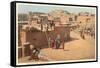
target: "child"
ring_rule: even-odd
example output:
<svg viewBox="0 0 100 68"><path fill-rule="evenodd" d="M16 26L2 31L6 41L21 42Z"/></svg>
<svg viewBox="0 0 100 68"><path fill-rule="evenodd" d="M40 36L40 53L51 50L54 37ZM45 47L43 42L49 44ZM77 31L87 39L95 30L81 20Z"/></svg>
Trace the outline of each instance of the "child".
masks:
<svg viewBox="0 0 100 68"><path fill-rule="evenodd" d="M30 45L30 56L29 60L39 60L39 59L38 55L40 51L38 51L40 50L36 48L32 45Z"/></svg>

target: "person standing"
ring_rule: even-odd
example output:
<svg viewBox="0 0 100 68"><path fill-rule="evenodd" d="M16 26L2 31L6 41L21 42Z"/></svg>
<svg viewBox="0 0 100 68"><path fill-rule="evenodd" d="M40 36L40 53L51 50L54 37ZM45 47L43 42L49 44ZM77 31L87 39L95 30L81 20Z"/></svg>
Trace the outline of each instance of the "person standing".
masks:
<svg viewBox="0 0 100 68"><path fill-rule="evenodd" d="M64 37L64 42L68 41L67 40L67 34L65 32Z"/></svg>
<svg viewBox="0 0 100 68"><path fill-rule="evenodd" d="M64 37L64 38L61 43L62 49L64 50L65 43L67 40L67 34L65 32Z"/></svg>
<svg viewBox="0 0 100 68"><path fill-rule="evenodd" d="M62 42L62 48L64 51L64 46L65 42L63 40Z"/></svg>
<svg viewBox="0 0 100 68"><path fill-rule="evenodd" d="M83 28L80 32L80 35L82 39L85 39L85 34Z"/></svg>
<svg viewBox="0 0 100 68"><path fill-rule="evenodd" d="M55 46L55 40L52 40L51 43L51 48L54 48Z"/></svg>
<svg viewBox="0 0 100 68"><path fill-rule="evenodd" d="M48 46L51 47L51 38L49 36L48 41Z"/></svg>
<svg viewBox="0 0 100 68"><path fill-rule="evenodd" d="M60 34L58 34L56 40L56 49L58 49L59 48L61 43L60 40Z"/></svg>
<svg viewBox="0 0 100 68"><path fill-rule="evenodd" d="M41 32L43 29L43 24L41 22Z"/></svg>

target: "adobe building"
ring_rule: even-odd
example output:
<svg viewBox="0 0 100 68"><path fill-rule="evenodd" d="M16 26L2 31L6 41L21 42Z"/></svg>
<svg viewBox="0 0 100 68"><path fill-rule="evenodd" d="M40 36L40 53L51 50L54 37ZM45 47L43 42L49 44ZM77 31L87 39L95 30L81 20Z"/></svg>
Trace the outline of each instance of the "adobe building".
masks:
<svg viewBox="0 0 100 68"><path fill-rule="evenodd" d="M75 23L80 25L81 27L83 26L87 26L85 25L91 24L95 25L95 15L84 13L80 13L79 15L68 13L67 11L63 11L59 10L60 11L53 11L47 14L43 13L34 13L30 12L28 15L28 19L27 23L23 25L21 24L19 24L23 26L21 27L19 27L18 32L19 30L18 35L19 35L18 42L19 46L18 44L18 57L20 58L25 56L29 56L30 52L29 53L30 48L30 44L33 45L38 48L46 48L50 47L48 45L48 38L50 37L52 39L56 39L57 35L59 34L61 38L60 37L61 41L64 39L64 35L66 34L67 38L67 40L70 40L70 31L71 31L70 29L72 28L72 24L76 24ZM47 23L53 23L51 22L55 23L55 25L53 29L48 28L48 32L46 29L47 27ZM42 26L43 29L41 29L41 24Z"/></svg>
<svg viewBox="0 0 100 68"><path fill-rule="evenodd" d="M33 45L38 48L48 48L49 47L48 44L48 38L50 37L52 39L56 39L57 35L59 34L61 38L61 41L65 40L64 39L64 34L66 33L68 41L70 38L70 27L67 23L66 25L56 26L55 27L53 30L43 31L40 30L35 27L31 27L29 30L27 25L26 29L25 26L23 30L23 28L21 28L19 34L20 32L19 37L20 37L19 40L20 41L19 44L18 52L19 50L18 55L20 59L20 57L29 56L30 52L29 53L30 48L30 44Z"/></svg>
<svg viewBox="0 0 100 68"><path fill-rule="evenodd" d="M79 13L77 16L77 21L80 26L87 28L93 28L93 26L95 26L96 21L95 14L85 13L87 12L83 13Z"/></svg>
<svg viewBox="0 0 100 68"><path fill-rule="evenodd" d="M70 28L69 24L64 23L67 21L65 20L67 19L65 15L64 17L64 21L63 18L59 17L61 18L57 17L54 17L48 14L38 13L34 13L34 14L31 12L29 12L28 16L27 15L28 19L28 22L27 20L26 24L19 23L19 29L17 30L19 30L18 34L19 33L18 43L19 41L18 45L19 43L18 48L18 55L19 59L21 57L27 56L31 53L29 53L30 48L30 44L35 46L36 47L41 48L45 48L49 47L48 44L48 38L50 37L52 39L56 39L57 35L59 34L61 38L61 42L64 38L65 33L66 34L68 41L70 38ZM51 30L49 30L50 28L49 29L48 27L48 31L44 30L47 23L52 23L52 22L56 23L54 28ZM41 30L40 25L41 27L41 23L43 26L43 30ZM65 22L63 23L61 22Z"/></svg>

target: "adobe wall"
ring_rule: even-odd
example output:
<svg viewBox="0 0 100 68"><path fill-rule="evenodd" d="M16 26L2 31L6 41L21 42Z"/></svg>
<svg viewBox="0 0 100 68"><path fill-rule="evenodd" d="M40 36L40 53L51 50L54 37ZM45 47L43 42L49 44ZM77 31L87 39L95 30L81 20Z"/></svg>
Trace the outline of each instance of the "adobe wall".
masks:
<svg viewBox="0 0 100 68"><path fill-rule="evenodd" d="M45 32L38 31L32 32L33 31L27 32L26 33L26 42L31 42L29 43L37 47L43 48L48 47L48 43L47 39L50 37L52 39L56 39L57 35L60 34L61 40L61 41L64 40L64 36L66 32L68 40L70 39L70 28L66 27L55 27L55 30L51 31L45 33ZM47 38L46 36L47 33Z"/></svg>

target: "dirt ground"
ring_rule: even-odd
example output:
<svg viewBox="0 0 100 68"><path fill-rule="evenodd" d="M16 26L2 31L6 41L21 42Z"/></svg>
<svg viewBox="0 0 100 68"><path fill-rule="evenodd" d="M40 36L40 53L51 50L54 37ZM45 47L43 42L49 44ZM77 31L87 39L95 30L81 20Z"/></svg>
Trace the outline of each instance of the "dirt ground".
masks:
<svg viewBox="0 0 100 68"><path fill-rule="evenodd" d="M76 60L91 59L95 59L96 58L95 55L95 51L96 47L95 43L95 39L87 35L85 35L85 39L82 39L79 34L79 33L72 31L70 35L71 35L72 40L68 42L66 42L64 46L65 46L64 49L56 49L48 48L42 49L39 55L40 59L39 61L35 61L33 60L29 61L28 59L29 57L20 58L18 61L20 62L18 63L22 63L25 62L23 63L32 62L38 62L53 61L63 61L64 60L65 61L74 60L72 61Z"/></svg>

